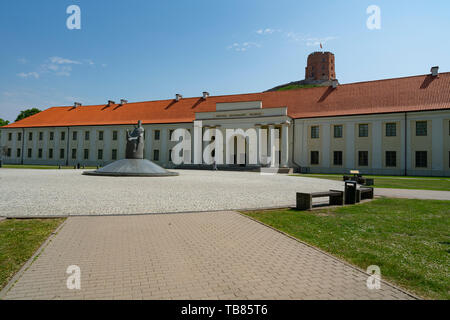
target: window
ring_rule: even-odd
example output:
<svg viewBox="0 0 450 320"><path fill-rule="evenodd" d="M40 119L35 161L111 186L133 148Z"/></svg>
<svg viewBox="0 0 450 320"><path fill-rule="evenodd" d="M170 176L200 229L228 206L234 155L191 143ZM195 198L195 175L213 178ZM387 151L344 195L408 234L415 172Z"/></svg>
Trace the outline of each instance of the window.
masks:
<svg viewBox="0 0 450 320"><path fill-rule="evenodd" d="M33 137L33 133L31 132L29 132L29 136L28 140L31 141L32 141Z"/></svg>
<svg viewBox="0 0 450 320"><path fill-rule="evenodd" d="M386 167L395 167L397 166L396 157L396 151L386 151L385 156Z"/></svg>
<svg viewBox="0 0 450 320"><path fill-rule="evenodd" d="M28 158L31 158L32 156L32 149L30 148L28 148L27 153Z"/></svg>
<svg viewBox="0 0 450 320"><path fill-rule="evenodd" d="M117 160L117 149L112 149L112 160Z"/></svg>
<svg viewBox="0 0 450 320"><path fill-rule="evenodd" d="M54 140L54 132L50 132L49 136L49 140L52 141Z"/></svg>
<svg viewBox="0 0 450 320"><path fill-rule="evenodd" d="M11 157L11 148L8 148L7 151L7 157Z"/></svg>
<svg viewBox="0 0 450 320"><path fill-rule="evenodd" d="M61 136L60 137L61 139L59 140L64 141L65 139L65 132L61 132Z"/></svg>
<svg viewBox="0 0 450 320"><path fill-rule="evenodd" d="M427 151L416 151L416 167L419 168L426 168L427 166Z"/></svg>
<svg viewBox="0 0 450 320"><path fill-rule="evenodd" d="M312 139L316 139L319 138L319 126L311 126L311 137Z"/></svg>
<svg viewBox="0 0 450 320"><path fill-rule="evenodd" d="M160 140L160 130L155 130L154 133L154 140Z"/></svg>
<svg viewBox="0 0 450 320"><path fill-rule="evenodd" d="M21 157L21 150L19 147L16 151L16 155L18 159L19 158Z"/></svg>
<svg viewBox="0 0 450 320"><path fill-rule="evenodd" d="M170 130L169 131L169 140L171 140L174 130L172 129Z"/></svg>
<svg viewBox="0 0 450 320"><path fill-rule="evenodd" d="M102 149L98 149L98 158L97 156L98 160L103 160L103 150Z"/></svg>
<svg viewBox="0 0 450 320"><path fill-rule="evenodd" d="M172 162L172 149L170 149L169 152L169 162Z"/></svg>
<svg viewBox="0 0 450 320"><path fill-rule="evenodd" d="M48 151L48 157L49 159L53 159L53 150L51 147Z"/></svg>
<svg viewBox="0 0 450 320"><path fill-rule="evenodd" d="M368 137L368 132L369 132L368 128L368 124L360 124L359 127L359 137Z"/></svg>
<svg viewBox="0 0 450 320"><path fill-rule="evenodd" d="M8 141L11 141L12 139L12 133L8 133Z"/></svg>
<svg viewBox="0 0 450 320"><path fill-rule="evenodd" d="M60 159L64 159L65 157L65 149L61 148L60 151Z"/></svg>
<svg viewBox="0 0 450 320"><path fill-rule="evenodd" d="M85 133L85 139L87 142L90 138L90 133L91 132L87 131Z"/></svg>
<svg viewBox="0 0 450 320"><path fill-rule="evenodd" d="M73 134L72 140L77 140L77 131L73 131L72 136Z"/></svg>
<svg viewBox="0 0 450 320"><path fill-rule="evenodd" d="M118 131L113 131L113 139L114 141L118 140Z"/></svg>
<svg viewBox="0 0 450 320"><path fill-rule="evenodd" d="M334 138L342 138L343 136L343 126L341 125L335 125L334 128Z"/></svg>
<svg viewBox="0 0 450 320"><path fill-rule="evenodd" d="M386 136L389 137L395 137L396 135L396 123L386 123Z"/></svg>
<svg viewBox="0 0 450 320"><path fill-rule="evenodd" d="M18 132L17 136L17 140L20 141L22 140L22 133L20 132Z"/></svg>
<svg viewBox="0 0 450 320"><path fill-rule="evenodd" d="M98 137L99 141L103 141L104 132L103 131L99 131L98 134L99 134Z"/></svg>
<svg viewBox="0 0 450 320"><path fill-rule="evenodd" d="M89 149L84 149L84 159L87 160L89 159Z"/></svg>
<svg viewBox="0 0 450 320"><path fill-rule="evenodd" d="M333 158L333 164L336 166L341 166L343 162L342 159L343 159L343 155L342 151L334 151Z"/></svg>
<svg viewBox="0 0 450 320"><path fill-rule="evenodd" d="M39 148L38 151L38 158L41 159L43 154L43 152L41 148Z"/></svg>
<svg viewBox="0 0 450 320"><path fill-rule="evenodd" d="M39 140L42 141L43 139L43 132L39 132Z"/></svg>
<svg viewBox="0 0 450 320"><path fill-rule="evenodd" d="M318 165L319 163L319 151L311 151L311 165Z"/></svg>
<svg viewBox="0 0 450 320"><path fill-rule="evenodd" d="M77 157L77 149L73 148L75 149L72 149L71 155L72 159L76 159Z"/></svg>
<svg viewBox="0 0 450 320"><path fill-rule="evenodd" d="M155 161L159 161L159 150L155 149L153 153L153 160Z"/></svg>
<svg viewBox="0 0 450 320"><path fill-rule="evenodd" d="M358 162L359 166L368 166L368 151L359 151L359 160Z"/></svg>
<svg viewBox="0 0 450 320"><path fill-rule="evenodd" d="M427 121L417 121L416 124L416 136L427 136Z"/></svg>

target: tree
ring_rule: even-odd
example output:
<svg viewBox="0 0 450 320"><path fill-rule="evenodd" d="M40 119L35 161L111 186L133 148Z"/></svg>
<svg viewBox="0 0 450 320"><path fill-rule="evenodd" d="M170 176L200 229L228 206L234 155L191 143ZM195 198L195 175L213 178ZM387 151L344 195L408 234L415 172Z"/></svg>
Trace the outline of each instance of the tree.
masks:
<svg viewBox="0 0 450 320"><path fill-rule="evenodd" d="M15 120L16 122L24 119L40 112L42 111L36 108L31 108L33 109L29 109L21 111L16 120Z"/></svg>
<svg viewBox="0 0 450 320"><path fill-rule="evenodd" d="M0 118L0 127L5 126L9 124L9 121L7 120L3 120L5 119Z"/></svg>

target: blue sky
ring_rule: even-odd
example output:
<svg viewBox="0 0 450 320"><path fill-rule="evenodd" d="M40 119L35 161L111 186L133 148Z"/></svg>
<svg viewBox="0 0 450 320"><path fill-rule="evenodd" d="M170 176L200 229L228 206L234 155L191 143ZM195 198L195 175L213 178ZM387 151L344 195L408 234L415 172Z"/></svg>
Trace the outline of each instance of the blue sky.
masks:
<svg viewBox="0 0 450 320"><path fill-rule="evenodd" d="M117 100L142 101L171 98L178 92L187 97L200 95L205 90L214 95L259 92L290 81L303 79L307 54L319 49L317 43L322 42L325 50L335 52L337 78L343 83L398 77L428 73L431 65L440 65L440 71L450 71L448 31L450 27L450 1L422 1L338 0L321 2L293 0L228 0L224 1L206 0L165 1L139 0L50 0L40 1L10 0L0 2L0 118L14 120L20 110L32 107L44 109L51 106L72 105L75 100L85 105L106 103L108 99ZM66 27L67 7L74 4L81 8L81 30L70 30ZM366 8L373 3L381 8L381 30L368 30Z"/></svg>

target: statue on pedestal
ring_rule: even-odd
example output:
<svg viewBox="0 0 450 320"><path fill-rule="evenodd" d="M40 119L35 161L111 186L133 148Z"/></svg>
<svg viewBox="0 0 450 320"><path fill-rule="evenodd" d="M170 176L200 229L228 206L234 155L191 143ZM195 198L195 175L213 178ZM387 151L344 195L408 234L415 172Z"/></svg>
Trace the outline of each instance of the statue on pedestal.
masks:
<svg viewBox="0 0 450 320"><path fill-rule="evenodd" d="M143 121L139 120L137 125L131 133L128 129L127 132L126 159L144 159L144 129L142 126L142 122Z"/></svg>

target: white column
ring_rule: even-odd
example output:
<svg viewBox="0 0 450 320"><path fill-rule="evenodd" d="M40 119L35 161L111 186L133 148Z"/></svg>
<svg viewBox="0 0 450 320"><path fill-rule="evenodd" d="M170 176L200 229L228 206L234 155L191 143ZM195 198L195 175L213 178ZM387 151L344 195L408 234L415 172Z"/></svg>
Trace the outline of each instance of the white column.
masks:
<svg viewBox="0 0 450 320"><path fill-rule="evenodd" d="M278 166L277 159L277 155L276 155L278 148L277 147L279 140L277 141L276 131L274 127L274 125L269 125L269 134L270 144L269 142L270 150L270 157L271 161L270 166L272 167L276 167Z"/></svg>
<svg viewBox="0 0 450 320"><path fill-rule="evenodd" d="M168 145L168 135L169 137L168 130L170 130L166 128L162 128L161 131L161 139L160 158L160 162L165 165L168 163L168 149L167 151Z"/></svg>
<svg viewBox="0 0 450 320"><path fill-rule="evenodd" d="M322 144L321 148L322 158L322 162L321 166L325 168L330 168L331 164L330 153L331 155L332 150L330 150L331 146L331 128L330 124L327 123L320 125L321 129L320 136Z"/></svg>
<svg viewBox="0 0 450 320"><path fill-rule="evenodd" d="M281 157L281 166L284 167L288 167L289 155L289 127L287 124L283 124L282 127L282 138Z"/></svg>
<svg viewBox="0 0 450 320"><path fill-rule="evenodd" d="M443 164L444 160L443 149L444 144L443 141L444 133L443 118L436 118L431 121L432 127L432 151L431 155L432 163L432 171L441 171L444 169Z"/></svg>
<svg viewBox="0 0 450 320"><path fill-rule="evenodd" d="M345 138L346 148L345 160L345 164L346 168L350 169L354 169L355 163L355 134L354 123L347 123L345 126L345 132L344 130Z"/></svg>
<svg viewBox="0 0 450 320"><path fill-rule="evenodd" d="M193 141L194 145L194 164L202 164L203 145L202 136L203 138L202 125L202 121L194 121L194 137Z"/></svg>
<svg viewBox="0 0 450 320"><path fill-rule="evenodd" d="M268 138L267 129L264 128L264 130L261 126L257 128L258 144L258 163L263 166L267 165L268 163Z"/></svg>
<svg viewBox="0 0 450 320"><path fill-rule="evenodd" d="M382 122L380 121L374 121L372 124L372 151L370 156L369 154L369 158L371 155L372 161L372 168L374 169L378 169L382 168Z"/></svg>

